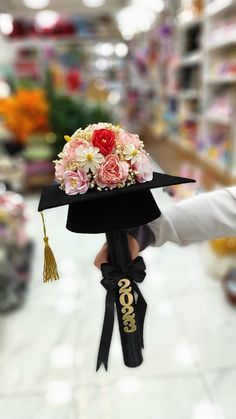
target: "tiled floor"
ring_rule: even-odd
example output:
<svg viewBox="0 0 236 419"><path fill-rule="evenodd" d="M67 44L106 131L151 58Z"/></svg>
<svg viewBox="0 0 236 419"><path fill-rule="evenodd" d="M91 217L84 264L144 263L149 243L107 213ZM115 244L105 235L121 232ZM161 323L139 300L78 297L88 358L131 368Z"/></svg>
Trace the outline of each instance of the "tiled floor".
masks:
<svg viewBox="0 0 236 419"><path fill-rule="evenodd" d="M207 274L203 265L203 248L198 245L181 248L168 244L159 249L150 248L145 251L144 256L147 266L147 276L142 286L142 291L148 303L148 310L146 318L144 362L139 368L129 369L123 365L119 338L116 326L111 347L108 373L102 370L95 372L96 357L103 319L105 291L99 282L101 278L100 273L93 265L93 259L104 239L103 235L76 235L65 230L66 208L47 211L46 219L50 241L58 260L61 277L60 281L46 285L42 284L42 229L39 216L36 211L38 201L37 197L27 200L32 215L28 231L36 240L32 281L26 305L17 312L0 318L0 419L118 419L122 417L154 419L235 419L236 403L235 391L236 385L236 311L225 302L219 283ZM166 206L167 197L162 193L157 200Z"/></svg>

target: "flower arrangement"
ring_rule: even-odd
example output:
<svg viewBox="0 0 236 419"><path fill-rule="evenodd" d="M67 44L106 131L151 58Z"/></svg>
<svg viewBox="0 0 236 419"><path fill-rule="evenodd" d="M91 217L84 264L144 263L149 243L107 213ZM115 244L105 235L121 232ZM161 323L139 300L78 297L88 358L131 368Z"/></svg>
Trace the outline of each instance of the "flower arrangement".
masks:
<svg viewBox="0 0 236 419"><path fill-rule="evenodd" d="M61 188L68 195L84 194L90 189L95 189L99 191L127 187L138 183L142 183L153 180L153 171L150 159L148 154L144 149L144 145L138 135L129 133L119 126L115 126L110 123L99 123L87 126L85 129L78 129L71 137L65 136L66 143L61 153L58 154L59 159L54 161L55 165L55 177Z"/></svg>
<svg viewBox="0 0 236 419"><path fill-rule="evenodd" d="M10 191L4 191L0 196L0 244L3 242L7 244L14 244L18 246L21 246L25 244L27 240L27 237L25 228L25 224L27 220L26 207L23 198L20 194Z"/></svg>
<svg viewBox="0 0 236 419"><path fill-rule="evenodd" d="M0 99L0 114L3 115L6 126L13 134L19 143L24 144L32 133L44 133L50 131L49 125L48 108L48 104L44 92L40 89L25 89L21 88L16 93L5 99Z"/></svg>

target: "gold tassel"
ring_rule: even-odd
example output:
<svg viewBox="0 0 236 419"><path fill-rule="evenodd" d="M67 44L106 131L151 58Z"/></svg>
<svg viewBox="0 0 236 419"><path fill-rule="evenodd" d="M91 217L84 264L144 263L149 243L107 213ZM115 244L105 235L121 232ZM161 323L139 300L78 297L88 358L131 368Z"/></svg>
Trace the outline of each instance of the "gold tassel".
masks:
<svg viewBox="0 0 236 419"><path fill-rule="evenodd" d="M44 237L43 239L45 244L44 253L44 263L43 278L43 282L47 282L60 279L59 278L58 270L57 268L57 264L53 253L51 248L50 247L48 242L48 238L46 233L46 229L44 217L43 212L40 212L42 218L43 226Z"/></svg>

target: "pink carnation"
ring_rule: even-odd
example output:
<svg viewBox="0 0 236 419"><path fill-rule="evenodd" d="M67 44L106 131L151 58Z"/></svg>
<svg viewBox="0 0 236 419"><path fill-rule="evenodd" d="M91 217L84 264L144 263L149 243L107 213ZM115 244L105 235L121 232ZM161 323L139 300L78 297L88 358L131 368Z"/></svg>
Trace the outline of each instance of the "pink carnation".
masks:
<svg viewBox="0 0 236 419"><path fill-rule="evenodd" d="M116 138L117 143L121 145L121 146L125 146L127 144L133 144L136 148L140 148L141 144L142 144L140 140L138 135L134 134L132 134L124 130L120 130Z"/></svg>
<svg viewBox="0 0 236 419"><path fill-rule="evenodd" d="M88 181L86 173L82 170L78 170L77 172L66 170L63 177L65 184L65 190L66 194L70 195L83 194L87 192L88 188Z"/></svg>
<svg viewBox="0 0 236 419"><path fill-rule="evenodd" d="M140 183L144 183L148 181L151 181L153 177L153 171L152 166L150 160L146 154L140 151L138 160L133 164L133 170L138 173L136 173L136 180Z"/></svg>
<svg viewBox="0 0 236 419"><path fill-rule="evenodd" d="M55 178L57 182L61 183L63 180L64 173L66 169L68 162L62 159L63 160L57 161L55 163Z"/></svg>
<svg viewBox="0 0 236 419"><path fill-rule="evenodd" d="M119 161L118 155L113 154L109 154L111 155L106 156L104 163L102 163L96 175L96 183L101 187L106 187L113 188L117 186L120 182L125 182L128 176L129 168L129 164L125 161Z"/></svg>

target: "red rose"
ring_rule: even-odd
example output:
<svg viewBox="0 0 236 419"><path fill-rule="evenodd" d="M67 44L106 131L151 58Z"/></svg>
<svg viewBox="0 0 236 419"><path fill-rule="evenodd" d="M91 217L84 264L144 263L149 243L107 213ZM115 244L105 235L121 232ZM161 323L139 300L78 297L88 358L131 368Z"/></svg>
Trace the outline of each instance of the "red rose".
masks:
<svg viewBox="0 0 236 419"><path fill-rule="evenodd" d="M104 155L105 156L112 153L113 150L115 145L115 134L112 130L104 129L97 129L99 130L94 130L94 132L92 138L92 143L94 147L98 147L100 151L100 153Z"/></svg>

